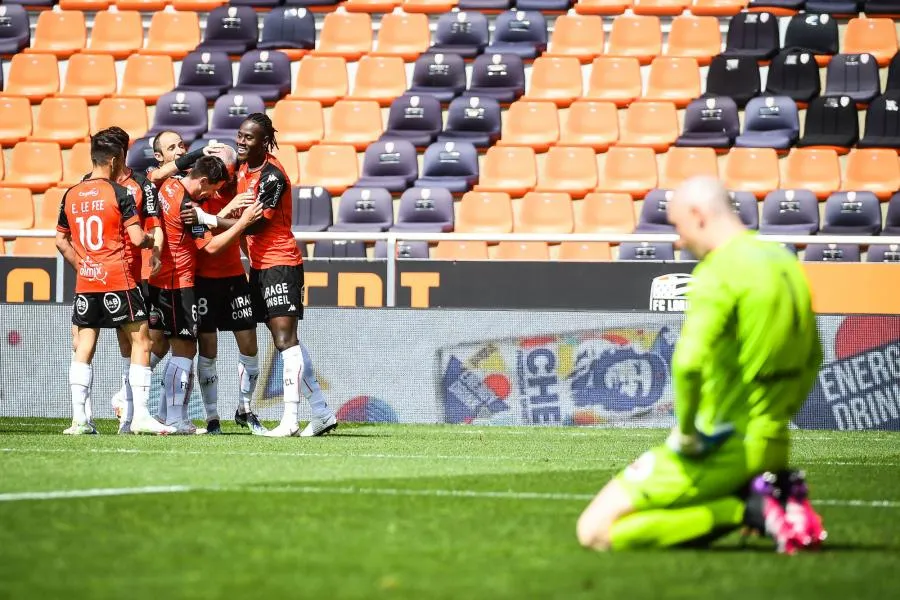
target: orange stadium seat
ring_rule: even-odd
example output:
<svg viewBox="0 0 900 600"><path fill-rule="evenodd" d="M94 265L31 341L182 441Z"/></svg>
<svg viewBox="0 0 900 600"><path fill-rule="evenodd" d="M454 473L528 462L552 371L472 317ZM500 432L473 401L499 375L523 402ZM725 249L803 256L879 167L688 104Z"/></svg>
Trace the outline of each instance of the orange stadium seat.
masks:
<svg viewBox="0 0 900 600"><path fill-rule="evenodd" d="M519 197L534 189L537 177L536 170L536 159L534 149L527 146L493 146L486 151L481 168L479 182L475 187L475 191L498 192L506 192L515 197Z"/></svg>
<svg viewBox="0 0 900 600"><path fill-rule="evenodd" d="M571 14L561 16L556 19L548 50L543 56L564 56L577 58L581 63L589 63L596 57L604 53L604 47L605 37L602 17L594 15L585 15Z"/></svg>
<svg viewBox="0 0 900 600"><path fill-rule="evenodd" d="M507 234L513 232L513 214L512 205L509 194L505 192L480 192L474 191L465 193L460 201L455 223L455 231L463 233L476 233Z"/></svg>
<svg viewBox="0 0 900 600"><path fill-rule="evenodd" d="M530 146L537 152L546 152L550 146L558 141L559 135L559 121L557 108L553 103L523 100L519 100L511 104L502 121L502 133L498 144L504 146Z"/></svg>
<svg viewBox="0 0 900 600"><path fill-rule="evenodd" d="M344 58L338 57L311 56L307 55L300 61L293 92L288 98L302 100L314 100L319 102L324 106L331 106L338 100L347 95L349 86L346 62Z"/></svg>
<svg viewBox="0 0 900 600"><path fill-rule="evenodd" d="M40 229L55 229L58 219L62 199L66 191L66 188L60 187L53 187L45 191L41 200L40 207L35 216L35 228Z"/></svg>
<svg viewBox="0 0 900 600"><path fill-rule="evenodd" d="M5 168L4 164L5 162L3 156L2 148L0 148L0 180L2 180L5 176Z"/></svg>
<svg viewBox="0 0 900 600"><path fill-rule="evenodd" d="M17 238L14 242L11 255L16 256L45 257L55 257L58 253L56 246L55 238L49 237L43 238L30 237L26 238Z"/></svg>
<svg viewBox="0 0 900 600"><path fill-rule="evenodd" d="M120 91L118 96L126 98L138 98L151 105L155 104L163 94L170 92L175 88L174 67L172 57L165 55L145 55L135 54L127 58Z"/></svg>
<svg viewBox="0 0 900 600"><path fill-rule="evenodd" d="M643 99L650 101L664 101L673 102L677 108L684 108L694 99L701 95L701 80L698 62L694 58L674 57L658 57L653 60L650 69L647 87Z"/></svg>
<svg viewBox="0 0 900 600"><path fill-rule="evenodd" d="M197 12L173 11L168 9L153 14L147 36L146 46L141 52L145 54L158 54L167 55L177 59L183 58L189 53L194 50L201 40L199 18Z"/></svg>
<svg viewBox="0 0 900 600"><path fill-rule="evenodd" d="M847 159L845 174L843 180L842 189L846 191L871 191L882 201L888 200L900 187L900 161L895 150L891 149L858 149L851 151Z"/></svg>
<svg viewBox="0 0 900 600"><path fill-rule="evenodd" d="M580 198L595 188L598 183L598 172L595 152L592 148L585 146L576 147L564 146L554 146L547 154L543 167L540 171L535 190L539 192L563 192L576 198Z"/></svg>
<svg viewBox="0 0 900 600"><path fill-rule="evenodd" d="M839 161L837 152L832 149L804 148L794 148L783 162L783 169L780 186L784 189L806 189L812 191L820 200L824 200L831 193L840 189L841 183L841 177Z"/></svg>
<svg viewBox="0 0 900 600"><path fill-rule="evenodd" d="M89 52L100 54L109 54L118 59L123 59L140 50L143 45L143 27L140 13L136 11L104 11L96 13L90 40Z"/></svg>
<svg viewBox="0 0 900 600"><path fill-rule="evenodd" d="M178 11L195 11L199 13L207 13L218 7L227 3L227 0L172 0L172 7Z"/></svg>
<svg viewBox="0 0 900 600"><path fill-rule="evenodd" d="M722 41L719 22L716 17L708 16L683 16L676 17L672 20L665 56L693 58L702 66L708 65L713 56L720 54L722 50Z"/></svg>
<svg viewBox="0 0 900 600"><path fill-rule="evenodd" d="M582 96L583 88L581 65L577 57L554 57L540 56L533 61L530 83L526 95L526 100L545 100L553 102L560 107L567 107L575 100Z"/></svg>
<svg viewBox="0 0 900 600"><path fill-rule="evenodd" d="M65 11L88 11L92 12L97 11L103 11L107 9L113 1L110 0L59 0L58 7Z"/></svg>
<svg viewBox="0 0 900 600"><path fill-rule="evenodd" d="M614 19L609 39L608 56L637 57L641 64L648 64L662 52L662 38L659 17L642 15L620 15Z"/></svg>
<svg viewBox="0 0 900 600"><path fill-rule="evenodd" d="M436 260L487 260L489 256L487 243L483 241L440 241L430 253L430 258Z"/></svg>
<svg viewBox="0 0 900 600"><path fill-rule="evenodd" d="M342 5L345 11L353 13L355 12L366 13L390 13L401 4L401 0L346 0Z"/></svg>
<svg viewBox="0 0 900 600"><path fill-rule="evenodd" d="M595 59L592 64L588 85L588 90L584 97L589 100L613 102L618 108L627 106L642 94L642 81L639 62L637 58L631 57L614 57L602 56Z"/></svg>
<svg viewBox="0 0 900 600"><path fill-rule="evenodd" d="M686 10L691 0L635 0L631 11L635 14L640 15L675 16L679 15Z"/></svg>
<svg viewBox="0 0 900 600"><path fill-rule="evenodd" d="M0 145L9 146L23 140L31 134L32 128L32 115L30 101L24 97L0 96Z"/></svg>
<svg viewBox="0 0 900 600"><path fill-rule="evenodd" d="M27 98L33 103L39 102L44 98L59 92L59 71L57 58L53 55L28 54L20 53L13 56L9 66L9 71L3 92L3 96L14 96Z"/></svg>
<svg viewBox="0 0 900 600"><path fill-rule="evenodd" d="M695 176L708 175L718 177L718 161L714 148L673 147L665 154L665 163L662 173L660 186L665 189L675 189L684 181Z"/></svg>
<svg viewBox="0 0 900 600"><path fill-rule="evenodd" d="M278 131L279 143L291 145L302 151L321 141L324 134L324 122L322 106L318 101L283 99L275 104L272 114L273 124Z"/></svg>
<svg viewBox="0 0 900 600"><path fill-rule="evenodd" d="M376 50L370 54L378 56L399 56L405 61L413 61L422 53L428 51L431 41L428 18L425 14L409 14L401 12L395 12L382 17L377 39Z"/></svg>
<svg viewBox="0 0 900 600"><path fill-rule="evenodd" d="M12 149L5 179L3 185L9 187L24 187L40 193L59 182L62 178L62 158L59 144L50 142L34 142L24 141L16 144Z"/></svg>
<svg viewBox="0 0 900 600"><path fill-rule="evenodd" d="M320 186L325 188L332 194L340 194L355 183L359 177L358 173L359 167L355 146L344 144L320 144L314 146L305 154L300 174L300 182L305 186Z"/></svg>
<svg viewBox="0 0 900 600"><path fill-rule="evenodd" d="M318 56L336 56L344 58L349 61L355 61L372 50L373 31L371 17L365 13L346 13L332 12L325 16L316 48L312 54Z"/></svg>
<svg viewBox="0 0 900 600"><path fill-rule="evenodd" d="M90 154L90 142L79 142L73 146L64 158L62 180L57 185L61 187L67 188L75 185L82 180L85 174L89 173L92 169L92 164Z"/></svg>
<svg viewBox="0 0 900 600"><path fill-rule="evenodd" d="M299 184L299 155L295 147L288 145L284 145L274 150L273 154L283 166L290 182L293 186Z"/></svg>
<svg viewBox="0 0 900 600"><path fill-rule="evenodd" d="M574 217L571 197L567 194L562 192L530 192L521 199L519 219L515 221L514 230L518 233L536 233L565 234L572 233L574 226Z"/></svg>
<svg viewBox="0 0 900 600"><path fill-rule="evenodd" d="M574 8L577 14L594 15L619 15L623 13L632 6L632 0L578 0Z"/></svg>
<svg viewBox="0 0 900 600"><path fill-rule="evenodd" d="M605 242L564 242L560 244L558 258L563 261L589 262L600 261L609 261L612 257L609 243Z"/></svg>
<svg viewBox="0 0 900 600"><path fill-rule="evenodd" d="M332 107L323 142L327 144L350 144L358 151L363 151L371 143L377 140L383 132L381 109L378 103L372 100L358 101L346 99L339 101Z"/></svg>
<svg viewBox="0 0 900 600"><path fill-rule="evenodd" d="M66 76L60 96L69 97L83 97L89 104L95 104L105 97L113 96L116 92L117 82L114 59L111 55L78 54L71 57L68 62Z"/></svg>
<svg viewBox="0 0 900 600"><path fill-rule="evenodd" d="M120 10L126 10L150 13L153 13L164 10L170 0L115 0L114 5Z"/></svg>
<svg viewBox="0 0 900 600"><path fill-rule="evenodd" d="M119 126L127 132L132 142L137 139L145 136L148 130L148 122L146 106L143 100L136 98L106 98L101 100L97 108L92 133L114 125Z"/></svg>
<svg viewBox="0 0 900 600"><path fill-rule="evenodd" d="M721 17L728 16L732 16L742 11L747 7L749 0L694 0L688 9L692 14L700 16L717 16Z"/></svg>
<svg viewBox="0 0 900 600"><path fill-rule="evenodd" d="M392 100L403 94L407 87L405 66L402 57L372 56L363 56L357 64L357 67L353 92L348 99L355 100L376 100L380 106L390 106Z"/></svg>
<svg viewBox="0 0 900 600"><path fill-rule="evenodd" d="M561 126L559 144L570 146L587 146L598 152L603 152L618 140L619 133L618 122L618 111L614 103L584 100L580 100L573 103L569 108L565 124Z"/></svg>
<svg viewBox="0 0 900 600"><path fill-rule="evenodd" d="M25 188L12 188L0 187L0 229L31 229L35 223L34 203L31 191Z"/></svg>
<svg viewBox="0 0 900 600"><path fill-rule="evenodd" d="M70 147L79 141L83 141L89 137L90 133L89 113L87 103L83 98L67 97L63 98L46 98L41 102L33 132L27 140L37 142L55 142L64 148Z"/></svg>
<svg viewBox="0 0 900 600"><path fill-rule="evenodd" d="M459 0L403 0L402 7L403 11L410 13L439 14L450 12L457 4Z"/></svg>
<svg viewBox="0 0 900 600"><path fill-rule="evenodd" d="M576 220L575 233L632 233L636 225L634 201L629 193L621 193L595 192L586 196L582 202L580 218Z"/></svg>
<svg viewBox="0 0 900 600"><path fill-rule="evenodd" d="M6 243L4 239L0 238L0 256L3 256L7 254L6 247Z"/></svg>
<svg viewBox="0 0 900 600"><path fill-rule="evenodd" d="M880 67L887 67L898 50L898 39L894 20L890 18L877 18L859 17L850 19L845 29L841 52L847 54L867 53L873 56Z"/></svg>
<svg viewBox="0 0 900 600"><path fill-rule="evenodd" d="M545 242L500 242L497 247L496 258L500 260L541 261L545 261L550 259L549 252L549 245Z"/></svg>
<svg viewBox="0 0 900 600"><path fill-rule="evenodd" d="M66 10L62 11L44 11L39 14L35 31L32 37L31 46L25 49L25 53L39 53L52 54L60 58L67 58L85 48L87 35L84 13L77 10Z"/></svg>
<svg viewBox="0 0 900 600"><path fill-rule="evenodd" d="M633 103L625 112L624 119L620 131L618 144L624 146L639 146L652 148L655 152L664 152L674 143L678 136L678 119L676 105L671 102L648 102L643 101Z"/></svg>
<svg viewBox="0 0 900 600"><path fill-rule="evenodd" d="M759 200L779 187L780 180L777 151L771 148L734 148L729 153L726 159L723 176L726 187L731 190L753 192Z"/></svg>
<svg viewBox="0 0 900 600"><path fill-rule="evenodd" d="M606 154L604 163L599 178L597 191L604 192L620 192L627 193L634 197L643 197L652 189L657 188L658 174L655 152L651 147L640 147L612 146Z"/></svg>

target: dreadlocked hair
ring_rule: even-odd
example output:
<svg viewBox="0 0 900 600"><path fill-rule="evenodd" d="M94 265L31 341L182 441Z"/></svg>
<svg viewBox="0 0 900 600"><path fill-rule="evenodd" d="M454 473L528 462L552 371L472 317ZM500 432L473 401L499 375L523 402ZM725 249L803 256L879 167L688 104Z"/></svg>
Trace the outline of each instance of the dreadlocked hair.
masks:
<svg viewBox="0 0 900 600"><path fill-rule="evenodd" d="M277 130L274 127L270 118L264 113L257 112L249 115L246 120L253 122L262 129L266 151L270 152L274 149L278 148L276 137Z"/></svg>

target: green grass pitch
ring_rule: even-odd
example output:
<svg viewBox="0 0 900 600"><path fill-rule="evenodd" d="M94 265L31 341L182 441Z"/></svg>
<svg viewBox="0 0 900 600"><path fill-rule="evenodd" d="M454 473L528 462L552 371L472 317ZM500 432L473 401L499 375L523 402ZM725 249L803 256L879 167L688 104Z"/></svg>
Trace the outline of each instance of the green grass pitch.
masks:
<svg viewBox="0 0 900 600"><path fill-rule="evenodd" d="M64 421L0 418L0 598L101 598L170 600L180 598L356 598L495 598L748 598L799 599L896 597L900 544L900 433L797 432L793 462L805 468L830 535L824 552L791 557L779 556L761 539L741 551L736 534L710 550L597 554L580 549L574 537L575 520L589 499L611 475L646 448L665 439L665 431L550 428L477 428L461 426L342 426L335 435L314 439L261 439L228 427L221 437L117 437L112 422L101 423L102 436L74 438L60 435Z"/></svg>

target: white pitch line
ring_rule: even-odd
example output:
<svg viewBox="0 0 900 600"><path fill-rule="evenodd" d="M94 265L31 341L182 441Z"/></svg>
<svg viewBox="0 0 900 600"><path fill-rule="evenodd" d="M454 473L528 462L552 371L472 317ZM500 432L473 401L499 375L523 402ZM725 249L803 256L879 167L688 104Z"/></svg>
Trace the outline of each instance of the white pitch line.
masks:
<svg viewBox="0 0 900 600"><path fill-rule="evenodd" d="M155 494L182 493L196 489L188 486L178 485L171 486L154 486L127 488L95 488L80 490L60 490L40 492L31 492L9 493L0 494L0 502L7 502L33 500L49 500L79 498L86 498L110 496L138 495Z"/></svg>

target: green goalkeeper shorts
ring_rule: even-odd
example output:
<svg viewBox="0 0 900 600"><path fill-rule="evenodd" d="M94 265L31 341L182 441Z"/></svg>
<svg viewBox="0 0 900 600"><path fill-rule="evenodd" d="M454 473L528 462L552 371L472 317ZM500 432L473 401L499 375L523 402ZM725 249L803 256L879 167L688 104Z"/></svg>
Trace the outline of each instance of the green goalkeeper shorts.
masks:
<svg viewBox="0 0 900 600"><path fill-rule="evenodd" d="M736 494L756 475L765 471L785 468L787 464L788 440L750 441L735 437L728 440L714 452L702 458L690 458L679 455L664 445L656 447L646 452L615 477L630 496L636 511L684 506Z"/></svg>

